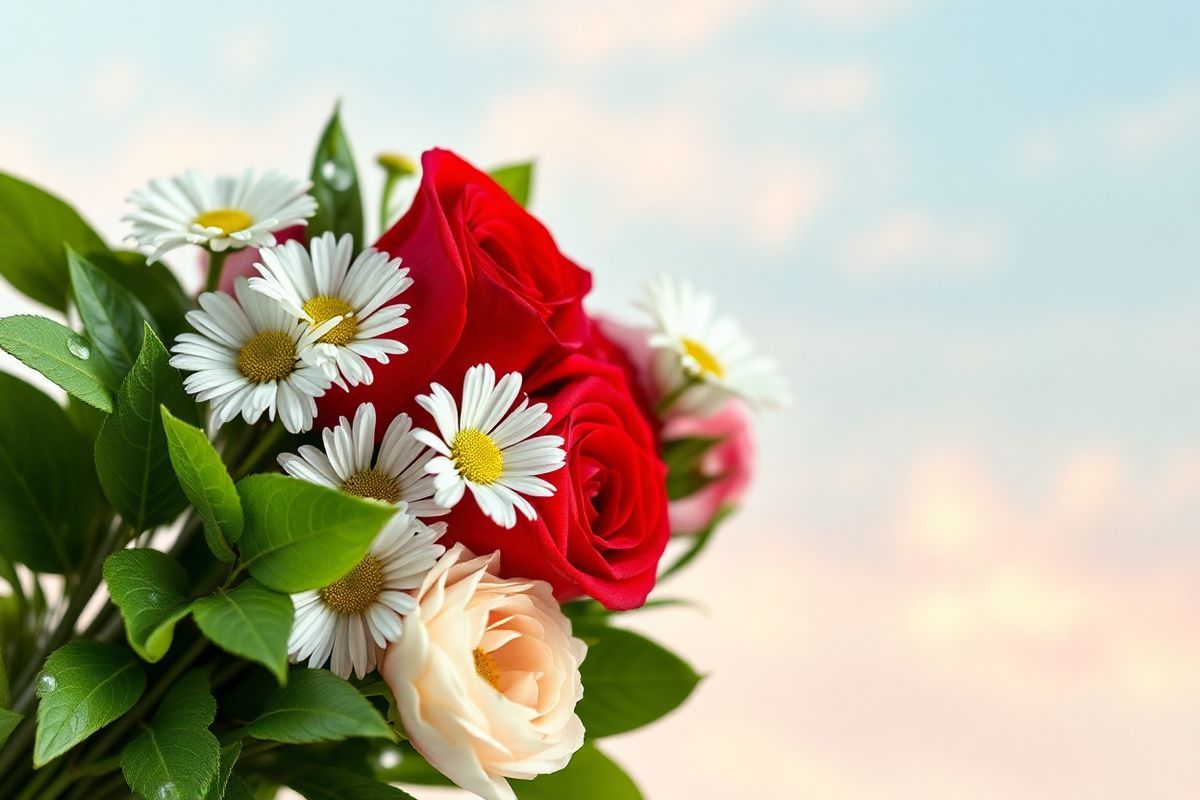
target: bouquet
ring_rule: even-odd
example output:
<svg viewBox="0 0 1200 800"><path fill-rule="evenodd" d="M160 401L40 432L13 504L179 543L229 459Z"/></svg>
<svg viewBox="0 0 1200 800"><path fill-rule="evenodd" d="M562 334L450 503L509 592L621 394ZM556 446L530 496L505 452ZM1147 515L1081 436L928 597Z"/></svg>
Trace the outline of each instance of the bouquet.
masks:
<svg viewBox="0 0 1200 800"><path fill-rule="evenodd" d="M358 170L336 111L318 143L309 181L272 173L212 179L190 172L132 193L128 249L111 249L62 199L0 173L0 271L15 288L60 315L0 318L0 347L65 392L65 404L12 375L0 373L0 718L0 798L263 799L284 786L312 800L406 798L400 786L456 785L483 798L638 798L637 786L596 745L601 739L647 725L683 703L699 681L687 662L625 626L624 615L653 603L652 589L697 556L746 488L751 462L747 409L786 400L779 373L705 294L665 277L649 284L640 328L593 316L584 306L593 276L561 253L546 228L525 210L533 169L526 163L484 173L449 151L432 149L417 167L403 156L382 155L381 237L367 247ZM193 249L203 253L205 291L190 298L163 260ZM399 215L397 197L413 187L411 204Z"/></svg>

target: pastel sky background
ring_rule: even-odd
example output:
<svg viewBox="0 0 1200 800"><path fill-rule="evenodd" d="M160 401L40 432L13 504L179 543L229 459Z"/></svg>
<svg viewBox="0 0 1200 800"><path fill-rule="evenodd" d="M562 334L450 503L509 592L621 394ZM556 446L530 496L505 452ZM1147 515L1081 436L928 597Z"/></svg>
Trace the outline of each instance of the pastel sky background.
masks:
<svg viewBox="0 0 1200 800"><path fill-rule="evenodd" d="M1200 367L1200 46L1200 8L1193 2L866 0L619 0L606 2L251 4L213 0L198 7L157 3L7 3L0 40L0 166L69 197L115 242L122 234L123 197L146 179L192 167L214 171L273 167L304 174L318 130L337 97L374 198L373 153L447 145L483 165L537 157L534 207L567 252L596 272L595 308L623 313L646 277L667 269L707 286L787 368L798 400L790 411L761 417L761 474L747 506L694 569L660 591L699 600L706 610L657 611L629 620L692 659L709 677L682 712L607 745L654 800L731 797L818 800L1176 798L1200 794ZM5 286L0 292L4 314L35 310Z"/></svg>

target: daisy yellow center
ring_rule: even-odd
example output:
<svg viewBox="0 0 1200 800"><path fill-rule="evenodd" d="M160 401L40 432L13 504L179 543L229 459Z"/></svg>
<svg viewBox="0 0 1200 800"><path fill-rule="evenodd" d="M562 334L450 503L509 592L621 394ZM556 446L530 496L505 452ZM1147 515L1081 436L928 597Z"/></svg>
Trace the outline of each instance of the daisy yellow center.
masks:
<svg viewBox="0 0 1200 800"><path fill-rule="evenodd" d="M725 370L713 354L704 345L690 338L683 338L682 343L686 354L697 362L702 374L707 374L719 378L724 377Z"/></svg>
<svg viewBox="0 0 1200 800"><path fill-rule="evenodd" d="M382 561L368 553L356 567L337 581L319 590L320 598L328 607L341 614L359 615L365 613L379 597L384 583L384 573Z"/></svg>
<svg viewBox="0 0 1200 800"><path fill-rule="evenodd" d="M247 213L239 209L229 208L222 208L203 212L195 218L194 223L206 228L219 228L226 235L244 230L254 224L254 219Z"/></svg>
<svg viewBox="0 0 1200 800"><path fill-rule="evenodd" d="M296 355L295 343L289 334L281 331L263 331L256 334L245 343L239 352L237 359L237 367L241 374L254 383L264 383L285 378L292 373L295 367Z"/></svg>
<svg viewBox="0 0 1200 800"><path fill-rule="evenodd" d="M481 648L476 648L473 652L475 669L479 677L488 683L495 689L499 690L499 671L496 663L493 657Z"/></svg>
<svg viewBox="0 0 1200 800"><path fill-rule="evenodd" d="M357 321L352 315L353 307L346 301L338 297L327 295L320 295L310 299L304 303L303 310L313 320L313 324L318 326L338 316L342 316L343 320L321 337L319 341L343 347L353 341L357 332Z"/></svg>
<svg viewBox="0 0 1200 800"><path fill-rule="evenodd" d="M463 478L476 484L487 485L495 482L503 474L503 454L491 437L476 428L468 428L458 431L451 444L451 456Z"/></svg>
<svg viewBox="0 0 1200 800"><path fill-rule="evenodd" d="M364 469L354 473L342 483L340 488L342 492L366 498L371 498L391 503L397 503L401 497L401 491L398 481L392 476L378 469Z"/></svg>

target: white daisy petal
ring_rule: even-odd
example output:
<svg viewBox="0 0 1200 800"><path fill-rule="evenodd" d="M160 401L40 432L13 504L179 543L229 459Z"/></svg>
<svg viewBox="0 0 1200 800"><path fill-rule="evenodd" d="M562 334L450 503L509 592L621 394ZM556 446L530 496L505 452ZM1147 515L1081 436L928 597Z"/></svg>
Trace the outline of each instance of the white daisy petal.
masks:
<svg viewBox="0 0 1200 800"><path fill-rule="evenodd" d="M741 396L754 406L775 408L791 401L785 379L774 362L756 355L754 345L730 317L717 316L714 298L686 283L676 282L664 276L649 284L644 310L650 315L653 325L646 340L656 350L651 369L653 380L662 396L671 400L671 409L701 414L714 413L732 395Z"/></svg>
<svg viewBox="0 0 1200 800"><path fill-rule="evenodd" d="M314 337L325 349L311 355L309 363L320 363L330 374L352 386L372 384L373 373L368 360L388 364L389 356L407 353L407 346L387 336L406 324L405 313L408 306L394 302L413 282L399 260L369 247L353 259L353 238L348 234L338 238L330 231L310 241L308 249L293 241L261 251L260 263L255 265L260 275L250 280L251 289L283 304L297 316L307 321Z"/></svg>
<svg viewBox="0 0 1200 800"><path fill-rule="evenodd" d="M423 470L432 480L434 502L447 509L458 503L468 489L481 512L503 527L510 528L516 525L518 509L527 519L536 519L536 511L525 496L544 497L553 495L555 486L535 476L559 470L565 462L562 437L536 434L552 421L544 403L530 406L527 398L515 409L511 408L523 383L520 373L509 373L497 381L492 365L482 364L469 368L464 377L460 413L454 397L440 384L432 384L430 394L418 396L417 403L431 416L438 433L428 429L414 429L412 437L439 453L425 462Z"/></svg>
<svg viewBox="0 0 1200 800"><path fill-rule="evenodd" d="M377 666L378 652L403 634L403 616L416 609L416 602L406 589L419 587L425 575L446 549L435 541L445 526L431 527L401 509L377 537L369 552L356 567L336 582L317 591L292 595L297 611L288 646L290 660L316 668L328 663L330 670L344 678L363 677Z"/></svg>
<svg viewBox="0 0 1200 800"><path fill-rule="evenodd" d="M310 429L316 412L315 398L322 396L331 384L330 380L304 367L299 356L301 338L306 326L251 292L245 278L235 281L235 298L220 292L203 293L199 299L200 309L188 313L187 319L197 332L180 334L172 348L171 364L190 373L184 380L184 389L201 401L211 403L215 423L220 426L241 415L248 423L256 422L265 412L271 420L278 416L288 431L298 433Z"/></svg>
<svg viewBox="0 0 1200 800"><path fill-rule="evenodd" d="M152 263L171 250L187 244L203 245L215 253L250 246L267 247L275 244L274 230L304 222L316 212L316 201L306 193L312 187L310 182L293 180L271 171L258 178L250 171L240 178L207 179L194 172L172 178L152 180L146 188L133 192L129 199L135 208L124 219L131 224L130 240L147 252Z"/></svg>

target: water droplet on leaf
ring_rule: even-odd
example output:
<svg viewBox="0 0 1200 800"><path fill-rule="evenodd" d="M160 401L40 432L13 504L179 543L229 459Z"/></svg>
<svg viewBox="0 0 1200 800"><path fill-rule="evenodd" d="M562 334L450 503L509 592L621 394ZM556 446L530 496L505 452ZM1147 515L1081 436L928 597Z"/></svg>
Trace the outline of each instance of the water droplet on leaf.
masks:
<svg viewBox="0 0 1200 800"><path fill-rule="evenodd" d="M353 174L349 168L332 160L326 160L321 167L321 175L331 187L337 191L344 191L350 188L353 181Z"/></svg>
<svg viewBox="0 0 1200 800"><path fill-rule="evenodd" d="M87 360L90 356L91 352L88 344L82 337L76 336L72 336L67 339L66 345L70 353L81 360Z"/></svg>
<svg viewBox="0 0 1200 800"><path fill-rule="evenodd" d="M57 687L57 679L51 673L42 672L38 677L35 692L38 697L42 697L54 691Z"/></svg>
<svg viewBox="0 0 1200 800"><path fill-rule="evenodd" d="M154 793L154 800L179 800L180 795L179 791L174 782L168 782L159 786Z"/></svg>

